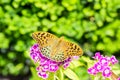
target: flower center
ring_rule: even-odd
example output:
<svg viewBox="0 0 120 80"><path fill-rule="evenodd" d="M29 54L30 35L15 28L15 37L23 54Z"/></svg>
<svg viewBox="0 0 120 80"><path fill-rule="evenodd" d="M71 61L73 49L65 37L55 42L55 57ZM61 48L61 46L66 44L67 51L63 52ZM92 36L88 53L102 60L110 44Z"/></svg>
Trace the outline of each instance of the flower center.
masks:
<svg viewBox="0 0 120 80"><path fill-rule="evenodd" d="M105 63L106 61L107 60L102 60L102 63Z"/></svg>
<svg viewBox="0 0 120 80"><path fill-rule="evenodd" d="M105 70L105 74L108 74L109 72L109 70Z"/></svg>
<svg viewBox="0 0 120 80"><path fill-rule="evenodd" d="M101 66L99 65L98 64L97 69L101 69Z"/></svg>
<svg viewBox="0 0 120 80"><path fill-rule="evenodd" d="M112 62L115 62L114 58L113 60L112 58Z"/></svg>
<svg viewBox="0 0 120 80"><path fill-rule="evenodd" d="M45 64L44 68L48 68L47 64L46 66Z"/></svg>
<svg viewBox="0 0 120 80"><path fill-rule="evenodd" d="M51 66L51 69L55 69L55 67L53 66Z"/></svg>

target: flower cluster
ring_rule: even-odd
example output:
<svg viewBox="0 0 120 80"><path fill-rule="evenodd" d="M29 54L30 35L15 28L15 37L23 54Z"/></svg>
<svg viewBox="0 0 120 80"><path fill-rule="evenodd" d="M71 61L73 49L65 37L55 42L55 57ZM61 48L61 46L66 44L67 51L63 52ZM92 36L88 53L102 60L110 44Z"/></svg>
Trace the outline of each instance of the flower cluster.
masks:
<svg viewBox="0 0 120 80"><path fill-rule="evenodd" d="M110 77L112 74L110 65L113 65L119 62L118 61L115 57L116 56L108 57L106 56L105 58L104 56L99 53L101 52L96 52L94 57L93 58L98 61L93 65L93 66L88 69L88 73L94 75L95 75L100 72L101 72L104 77Z"/></svg>
<svg viewBox="0 0 120 80"><path fill-rule="evenodd" d="M119 78L116 80L120 80L120 76Z"/></svg>
<svg viewBox="0 0 120 80"><path fill-rule="evenodd" d="M58 67L62 65L65 70L69 65L69 63L70 63L72 59L70 58L69 58L62 62L57 62L47 58L48 57L43 56L39 49L39 48L38 44L34 44L30 49L30 55L32 59L35 63L38 62L39 64L39 65L36 69L38 72L38 76L42 77L44 79L48 78L48 73L51 72L55 72L60 68Z"/></svg>

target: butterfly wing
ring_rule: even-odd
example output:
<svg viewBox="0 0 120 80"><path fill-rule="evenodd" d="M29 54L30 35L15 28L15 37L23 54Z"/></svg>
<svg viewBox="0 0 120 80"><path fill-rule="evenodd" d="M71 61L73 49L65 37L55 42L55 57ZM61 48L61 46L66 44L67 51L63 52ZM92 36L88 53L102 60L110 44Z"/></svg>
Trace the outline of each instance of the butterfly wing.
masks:
<svg viewBox="0 0 120 80"><path fill-rule="evenodd" d="M65 55L69 57L74 56L80 56L84 53L83 52L80 46L74 43L69 42L67 41L63 41L64 44L66 48L64 49Z"/></svg>
<svg viewBox="0 0 120 80"><path fill-rule="evenodd" d="M36 40L40 47L41 48L42 48L51 44L56 43L59 38L54 35L47 32L44 32L40 31L38 32L34 32L32 35L33 39Z"/></svg>
<svg viewBox="0 0 120 80"><path fill-rule="evenodd" d="M54 53L53 51L51 55L50 55L52 60L54 60L58 62L61 62L67 59L69 57L65 56L64 48L65 50L65 45L62 43L61 43L60 39L59 42L57 46L56 45L56 50L54 50Z"/></svg>
<svg viewBox="0 0 120 80"><path fill-rule="evenodd" d="M40 32L34 32L32 35L33 39L36 40L40 48L41 53L48 58L50 58L50 55L54 46L58 43L58 39L60 39L54 35L47 32L42 32L38 31Z"/></svg>
<svg viewBox="0 0 120 80"><path fill-rule="evenodd" d="M83 53L82 48L81 50L80 46L76 45L78 44L72 43L70 42L65 40L62 38L60 38L58 42L59 42L59 46L58 44L56 51L54 52L54 56L52 56L52 60L53 59L56 61L60 62L65 60L70 57L75 56L81 56Z"/></svg>

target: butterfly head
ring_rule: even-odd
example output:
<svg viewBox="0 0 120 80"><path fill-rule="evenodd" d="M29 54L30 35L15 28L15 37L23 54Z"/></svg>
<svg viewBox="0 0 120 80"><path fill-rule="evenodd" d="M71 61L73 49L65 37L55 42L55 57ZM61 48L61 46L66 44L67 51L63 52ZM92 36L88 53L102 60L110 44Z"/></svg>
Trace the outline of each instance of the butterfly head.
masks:
<svg viewBox="0 0 120 80"><path fill-rule="evenodd" d="M40 32L34 32L33 34L32 32L32 37L34 40L38 40L39 38Z"/></svg>

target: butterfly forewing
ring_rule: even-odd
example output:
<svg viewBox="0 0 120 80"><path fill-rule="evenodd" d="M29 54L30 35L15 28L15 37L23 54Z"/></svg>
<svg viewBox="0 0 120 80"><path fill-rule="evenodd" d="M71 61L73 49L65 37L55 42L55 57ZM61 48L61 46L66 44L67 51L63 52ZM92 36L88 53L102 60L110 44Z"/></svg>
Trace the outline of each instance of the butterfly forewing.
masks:
<svg viewBox="0 0 120 80"><path fill-rule="evenodd" d="M53 47L58 43L58 39L60 38L58 38L54 35L47 32L34 32L32 35L33 39L35 39L39 45L41 53L45 56L49 58L50 58L50 54L52 53L53 49Z"/></svg>
<svg viewBox="0 0 120 80"><path fill-rule="evenodd" d="M57 43L58 38L54 35L47 32L35 32L32 34L33 40L34 38L37 42L38 43L39 43L41 48L42 48L49 45L53 46L54 46L55 43ZM52 44L53 45L51 45L51 44Z"/></svg>

